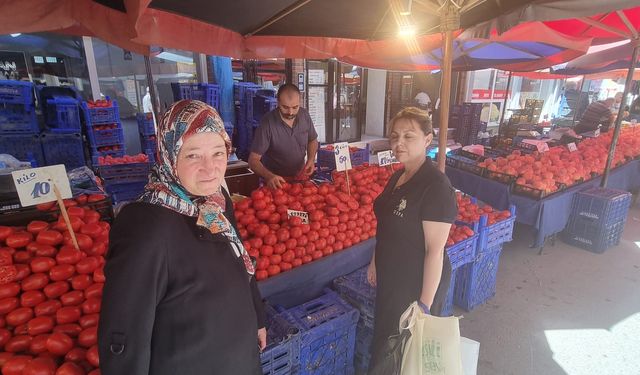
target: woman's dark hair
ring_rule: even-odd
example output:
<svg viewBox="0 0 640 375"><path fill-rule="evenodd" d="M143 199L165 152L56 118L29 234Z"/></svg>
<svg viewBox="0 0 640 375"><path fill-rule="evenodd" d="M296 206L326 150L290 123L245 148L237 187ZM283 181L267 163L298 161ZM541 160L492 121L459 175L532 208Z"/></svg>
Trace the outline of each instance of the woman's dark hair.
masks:
<svg viewBox="0 0 640 375"><path fill-rule="evenodd" d="M281 95L287 92L296 93L300 96L300 91L296 85L289 83L287 83L279 87L277 94L277 99L280 99Z"/></svg>
<svg viewBox="0 0 640 375"><path fill-rule="evenodd" d="M406 107L399 112L391 119L390 123L389 132L392 131L395 124L398 120L402 120L415 121L419 126L426 136L427 135L431 134L433 131L431 119L429 117L427 111L425 111L416 107Z"/></svg>

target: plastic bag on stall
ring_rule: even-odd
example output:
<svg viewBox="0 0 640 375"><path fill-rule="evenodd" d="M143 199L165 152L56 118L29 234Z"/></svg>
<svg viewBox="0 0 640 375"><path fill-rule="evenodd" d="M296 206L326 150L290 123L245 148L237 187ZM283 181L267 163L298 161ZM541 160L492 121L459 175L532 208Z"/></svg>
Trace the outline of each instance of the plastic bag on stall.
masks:
<svg viewBox="0 0 640 375"><path fill-rule="evenodd" d="M0 154L0 174L10 173L11 171L28 168L31 168L31 162L24 162L17 159L13 156L8 154Z"/></svg>
<svg viewBox="0 0 640 375"><path fill-rule="evenodd" d="M72 191L74 197L81 194L106 194L99 180L92 170L85 166L71 170L67 173Z"/></svg>

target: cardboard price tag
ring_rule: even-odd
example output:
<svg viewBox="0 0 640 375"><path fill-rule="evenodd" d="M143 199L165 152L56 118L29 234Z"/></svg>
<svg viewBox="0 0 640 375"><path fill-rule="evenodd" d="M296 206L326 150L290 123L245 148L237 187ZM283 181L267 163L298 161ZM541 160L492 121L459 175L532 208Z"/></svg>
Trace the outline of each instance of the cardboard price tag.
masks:
<svg viewBox="0 0 640 375"><path fill-rule="evenodd" d="M574 152L577 151L577 147L575 143L572 142L572 143L567 144L567 146L570 152Z"/></svg>
<svg viewBox="0 0 640 375"><path fill-rule="evenodd" d="M394 159L393 154L391 150L387 150L389 151L385 151L379 152L377 153L378 161L378 165L380 166L384 166L391 165L394 161Z"/></svg>
<svg viewBox="0 0 640 375"><path fill-rule="evenodd" d="M336 168L337 171L343 171L348 170L352 168L350 157L349 147L347 142L343 142L339 143L334 143L334 152Z"/></svg>
<svg viewBox="0 0 640 375"><path fill-rule="evenodd" d="M22 170L12 172L12 176L17 190L21 205L25 207L53 201L57 199L55 192L56 187L60 194L62 199L72 198L72 194L65 166L61 164L52 166Z"/></svg>
<svg viewBox="0 0 640 375"><path fill-rule="evenodd" d="M288 208L287 212L288 214L288 218L295 217L300 217L302 220L304 225L305 224L309 224L309 220L308 213L303 211L289 210Z"/></svg>

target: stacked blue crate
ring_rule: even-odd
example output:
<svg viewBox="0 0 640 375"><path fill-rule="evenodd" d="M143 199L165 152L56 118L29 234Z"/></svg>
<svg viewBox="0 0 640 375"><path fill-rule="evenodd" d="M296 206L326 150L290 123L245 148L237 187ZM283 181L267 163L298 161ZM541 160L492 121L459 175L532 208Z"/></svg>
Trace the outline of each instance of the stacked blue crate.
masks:
<svg viewBox="0 0 640 375"><path fill-rule="evenodd" d="M219 85L206 83L171 83L172 90L175 101L186 99L197 100L201 101L213 107L218 111L220 106L220 90Z"/></svg>
<svg viewBox="0 0 640 375"><path fill-rule="evenodd" d="M496 284L499 261L502 249L502 243L483 252L478 254L473 262L465 265L456 271L454 298L454 303L468 311L472 310L476 307L486 302L494 296L496 292Z"/></svg>
<svg viewBox="0 0 640 375"><path fill-rule="evenodd" d="M141 147L142 152L155 160L155 156L157 152L157 138L155 124L154 119L152 113L138 113L136 116L139 132L139 136Z"/></svg>
<svg viewBox="0 0 640 375"><path fill-rule="evenodd" d="M35 160L38 166L45 166L45 161L40 139L38 122L37 121L33 96L33 84L29 82L0 80L0 153L5 153L13 156L22 161Z"/></svg>
<svg viewBox="0 0 640 375"><path fill-rule="evenodd" d="M126 163L128 164L104 165L96 167L96 172L103 180L105 189L111 196L113 204L117 204L123 202L135 200L143 193L144 188L148 181L148 177L151 163Z"/></svg>
<svg viewBox="0 0 640 375"><path fill-rule="evenodd" d="M629 207L631 203L631 193L621 190L593 187L575 194L572 203L572 212L563 235L565 241L570 244L597 253L602 253L610 247L619 243L625 225Z"/></svg>
<svg viewBox="0 0 640 375"><path fill-rule="evenodd" d="M120 118L118 105L116 101L106 97L106 101L107 105L102 106L98 106L85 102L82 103L83 112L85 119L85 124L91 149L93 166L99 165L99 158L108 156L117 157L122 157L125 153L124 133Z"/></svg>
<svg viewBox="0 0 640 375"><path fill-rule="evenodd" d="M45 116L46 130L41 136L42 146L46 165L64 164L68 170L86 165L84 145L81 134L80 103L74 97L64 96L53 96L46 99L44 112Z"/></svg>
<svg viewBox="0 0 640 375"><path fill-rule="evenodd" d="M455 137L456 141L464 145L476 144L478 139L478 133L481 129L481 122L480 120L483 103L464 103L461 109L457 109L454 121L456 122L456 128Z"/></svg>
<svg viewBox="0 0 640 375"><path fill-rule="evenodd" d="M72 97L58 96L54 96L54 97L47 99L45 104L46 110L42 112L46 113L46 117L45 121L48 131L58 133L77 133L81 132L80 107L78 100Z"/></svg>
<svg viewBox="0 0 640 375"><path fill-rule="evenodd" d="M247 85L237 85L239 99L237 123L236 127L237 137L236 153L239 158L244 160L248 160L251 144L253 139L254 129L253 124L254 118L253 114L254 108L253 101L258 92L262 90L260 85L249 84Z"/></svg>

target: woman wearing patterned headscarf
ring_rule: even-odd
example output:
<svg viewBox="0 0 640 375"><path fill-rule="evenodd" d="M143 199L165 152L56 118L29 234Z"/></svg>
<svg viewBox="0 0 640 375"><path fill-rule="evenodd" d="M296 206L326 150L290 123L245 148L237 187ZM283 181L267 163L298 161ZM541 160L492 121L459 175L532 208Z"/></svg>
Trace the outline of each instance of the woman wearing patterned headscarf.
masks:
<svg viewBox="0 0 640 375"><path fill-rule="evenodd" d="M261 374L259 352L266 344L265 318L261 299L254 276L254 267L237 234L231 199L221 187L231 146L222 121L214 109L202 102L185 100L175 103L164 115L158 129L158 161L151 173L150 180L140 201L124 207L113 224L105 270L106 282L104 287L99 329L100 368L103 375L164 375Z"/></svg>

